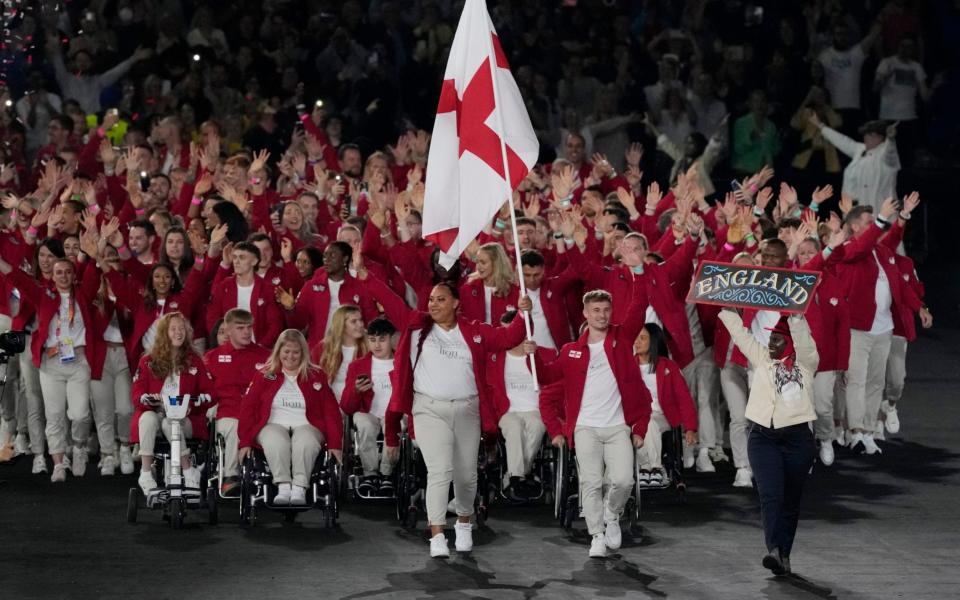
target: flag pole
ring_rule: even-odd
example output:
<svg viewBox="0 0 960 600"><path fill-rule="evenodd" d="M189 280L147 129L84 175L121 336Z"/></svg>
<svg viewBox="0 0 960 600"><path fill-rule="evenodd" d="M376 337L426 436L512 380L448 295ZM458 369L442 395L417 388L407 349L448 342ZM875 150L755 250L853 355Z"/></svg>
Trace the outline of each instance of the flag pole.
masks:
<svg viewBox="0 0 960 600"><path fill-rule="evenodd" d="M511 185L505 138L506 134L500 102L497 75L496 53L493 46L493 39L494 31L491 23L488 39L488 58L490 66L495 109L500 132L500 144L504 173L504 182L510 209L510 221L513 238L518 281L521 298L527 295L522 269L515 210L513 199L513 189ZM531 317L527 311L521 311L521 315L524 320L527 341L532 339ZM530 367L535 391L540 389L536 367L535 356L530 356ZM484 2L484 11L489 21L489 15Z"/></svg>

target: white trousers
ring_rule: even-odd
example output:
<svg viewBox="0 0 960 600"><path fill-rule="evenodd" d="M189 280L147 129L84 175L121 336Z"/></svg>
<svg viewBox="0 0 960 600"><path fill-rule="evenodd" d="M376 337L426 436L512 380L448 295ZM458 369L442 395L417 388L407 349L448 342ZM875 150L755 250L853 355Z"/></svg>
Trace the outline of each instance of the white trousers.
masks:
<svg viewBox="0 0 960 600"><path fill-rule="evenodd" d="M888 357L891 347L892 333L874 335L855 329L851 333L851 346L846 385L846 417L849 430L858 429L871 432L875 430L885 385L885 374Z"/></svg>
<svg viewBox="0 0 960 600"><path fill-rule="evenodd" d="M90 389L90 370L82 348L77 348L74 362L63 364L58 357L43 356L39 373L46 423L45 433L50 454L63 454L67 447L67 421L69 420L71 437L76 444L84 446L90 433L90 409L89 405Z"/></svg>
<svg viewBox="0 0 960 600"><path fill-rule="evenodd" d="M672 429L663 412L652 412L647 431L643 439L644 441L643 445L636 453L640 467L647 470L661 468L662 466L662 434Z"/></svg>
<svg viewBox="0 0 960 600"><path fill-rule="evenodd" d="M471 516L474 512L474 502L477 491L477 472L481 429L478 397L458 400L441 400L415 392L412 413L417 440L427 468L426 509L430 526L445 526L450 484L453 483L456 512L460 517Z"/></svg>
<svg viewBox="0 0 960 600"><path fill-rule="evenodd" d="M119 347L107 347L101 379L90 382L92 400L93 416L101 452L105 454L114 454L116 450L116 440L119 439L123 444L129 443L130 427L133 410L131 399L131 391L132 381L125 350Z"/></svg>
<svg viewBox="0 0 960 600"><path fill-rule="evenodd" d="M630 429L626 424L601 428L577 426L574 433L580 492L580 501L590 535L605 532L605 521L618 520L629 498L634 479L634 450L631 440ZM602 492L607 484L606 495Z"/></svg>
<svg viewBox="0 0 960 600"><path fill-rule="evenodd" d="M706 349L681 371L685 381L698 408L698 447L703 448L711 448L718 445L718 430L722 433L722 429L717 428L717 415L719 411L719 370L713 358L713 352L712 347Z"/></svg>
<svg viewBox="0 0 960 600"><path fill-rule="evenodd" d="M749 391L749 375L747 369L731 362L720 370L720 379L721 387L730 415L730 443L733 455L734 467L739 468L750 468L747 452L747 422L745 414Z"/></svg>
<svg viewBox="0 0 960 600"><path fill-rule="evenodd" d="M385 452L381 455L377 442L378 437L384 427L384 420L369 413L356 412L353 416L353 423L357 430L357 447L356 451L361 461L364 475L369 476L379 473L384 476L390 476L393 471L393 465L388 458Z"/></svg>
<svg viewBox="0 0 960 600"><path fill-rule="evenodd" d="M816 373L814 381L814 404L817 417L814 426L816 439L822 441L828 441L833 439L835 410L834 405L837 371Z"/></svg>
<svg viewBox="0 0 960 600"><path fill-rule="evenodd" d="M216 433L224 437L223 461L224 465L223 471L220 475L221 479L228 477L235 477L239 476L238 452L238 419L234 418L218 418L215 425Z"/></svg>
<svg viewBox="0 0 960 600"><path fill-rule="evenodd" d="M172 419L162 417L160 413L152 411L141 413L138 423L139 442L140 448L139 455L144 456L155 456L155 444L158 431L162 431L165 437L169 441L172 435ZM180 419L183 444L181 451L181 456L189 456L190 452L186 444L186 440L193 436L192 423L188 418Z"/></svg>
<svg viewBox="0 0 960 600"><path fill-rule="evenodd" d="M17 397L16 406L17 432L28 434L31 452L36 455L43 455L45 445L45 421L43 397L39 377L39 369L34 366L29 350L32 337L27 334L26 339L27 351L20 354L15 362L11 366L15 364L19 377L14 379L14 386L19 379L19 392ZM9 377L13 378L12 374L8 373Z"/></svg>
<svg viewBox="0 0 960 600"><path fill-rule="evenodd" d="M324 440L323 433L309 424L291 428L269 423L257 434L257 440L262 447L275 484L290 483L305 488L309 486L310 476Z"/></svg>
<svg viewBox="0 0 960 600"><path fill-rule="evenodd" d="M513 476L522 478L530 473L535 459L543 443L543 439L546 429L542 421L539 411L524 411L520 412L508 412L502 416L498 423L505 441L507 469L506 478Z"/></svg>
<svg viewBox="0 0 960 600"><path fill-rule="evenodd" d="M900 401L903 391L906 374L906 358L908 341L903 336L893 336L886 366L886 384L884 393L884 397L889 403L894 404Z"/></svg>

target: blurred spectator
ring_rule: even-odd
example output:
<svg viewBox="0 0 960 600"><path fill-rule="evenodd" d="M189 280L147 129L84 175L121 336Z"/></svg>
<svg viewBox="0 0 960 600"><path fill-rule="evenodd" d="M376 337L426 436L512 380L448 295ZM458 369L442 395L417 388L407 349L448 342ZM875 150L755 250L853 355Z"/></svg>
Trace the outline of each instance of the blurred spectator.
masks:
<svg viewBox="0 0 960 600"><path fill-rule="evenodd" d="M765 93L761 90L755 90L749 96L749 112L735 121L733 130L732 167L738 176L747 176L759 171L764 165L772 166L780 150L780 140L776 127L768 117L768 105Z"/></svg>
<svg viewBox="0 0 960 600"><path fill-rule="evenodd" d="M834 109L838 111L843 118L844 131L855 131L863 121L861 109L861 71L868 54L881 31L879 24L875 23L868 36L859 42L854 41L854 34L849 24L844 21L838 21L833 28L833 45L819 53L818 59L824 70L826 86Z"/></svg>

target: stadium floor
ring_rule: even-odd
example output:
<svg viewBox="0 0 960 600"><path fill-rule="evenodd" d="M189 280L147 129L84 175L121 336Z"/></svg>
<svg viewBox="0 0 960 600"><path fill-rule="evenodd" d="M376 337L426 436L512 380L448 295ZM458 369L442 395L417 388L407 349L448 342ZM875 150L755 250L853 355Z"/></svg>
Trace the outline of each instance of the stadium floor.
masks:
<svg viewBox="0 0 960 600"><path fill-rule="evenodd" d="M478 532L473 556L431 561L425 535L402 532L394 523L391 506L346 506L338 529L325 531L316 512L288 525L275 515L266 515L251 532L239 529L233 508L221 507L221 525L203 525L201 512L190 516L185 530L172 532L156 512L142 511L137 525L125 523L126 492L134 477L101 478L90 469L83 481L71 480L52 489L48 479L30 476L28 459L0 469L0 596L0 598L332 598L512 599L603 598L737 599L750 598L955 598L960 576L956 568L960 521L955 499L960 479L957 426L960 421L960 330L935 330L910 347L907 393L900 407L903 435L885 443L883 456L870 459L839 453L834 468L817 468L809 481L793 563L797 576L775 579L759 565L763 552L757 500L753 490L733 490L730 470L709 476L689 475L687 504L679 505L673 492L653 492L645 496L644 538L638 543L627 538L618 554L606 560L587 559L587 540L581 521L572 540L555 525L547 507L492 509L488 527Z"/></svg>

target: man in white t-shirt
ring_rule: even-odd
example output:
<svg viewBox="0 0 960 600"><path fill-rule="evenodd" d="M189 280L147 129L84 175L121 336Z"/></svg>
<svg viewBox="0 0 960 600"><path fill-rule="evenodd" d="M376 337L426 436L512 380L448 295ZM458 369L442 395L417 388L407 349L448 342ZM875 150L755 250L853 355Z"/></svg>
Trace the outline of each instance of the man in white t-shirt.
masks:
<svg viewBox="0 0 960 600"><path fill-rule="evenodd" d="M850 132L855 131L862 119L861 110L860 77L863 65L870 50L880 32L880 24L875 24L868 36L858 43L854 43L853 32L846 22L840 21L834 26L832 46L821 51L817 60L823 66L826 87L830 95L832 107L843 116L844 127Z"/></svg>
<svg viewBox="0 0 960 600"><path fill-rule="evenodd" d="M880 94L879 118L885 120L898 122L898 149L905 164L912 164L912 156L916 138L920 133L919 128L917 101L918 94L924 102L929 99L931 92L926 82L926 73L922 65L915 60L916 50L916 41L910 37L906 37L900 41L897 54L884 58L877 67L874 82L874 90Z"/></svg>

